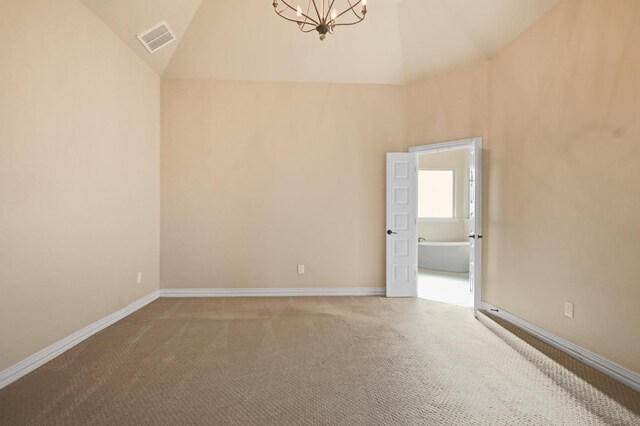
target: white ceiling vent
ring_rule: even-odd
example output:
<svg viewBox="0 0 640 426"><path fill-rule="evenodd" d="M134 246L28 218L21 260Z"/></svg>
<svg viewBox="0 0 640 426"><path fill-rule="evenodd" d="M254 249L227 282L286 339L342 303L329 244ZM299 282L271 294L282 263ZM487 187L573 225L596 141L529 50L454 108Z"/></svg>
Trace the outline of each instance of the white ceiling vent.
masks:
<svg viewBox="0 0 640 426"><path fill-rule="evenodd" d="M176 37L174 33L166 22L161 22L149 30L139 34L136 36L145 48L151 53L153 53L165 46L176 40Z"/></svg>

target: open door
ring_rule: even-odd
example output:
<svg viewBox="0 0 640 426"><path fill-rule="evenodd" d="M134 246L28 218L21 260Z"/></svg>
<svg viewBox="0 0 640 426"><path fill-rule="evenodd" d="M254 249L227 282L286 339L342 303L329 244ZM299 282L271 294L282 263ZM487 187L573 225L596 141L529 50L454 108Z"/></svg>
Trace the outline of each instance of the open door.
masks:
<svg viewBox="0 0 640 426"><path fill-rule="evenodd" d="M417 291L417 164L416 155L412 153L387 153L387 208L386 219L387 223L386 236L386 291L387 297L417 297Z"/></svg>
<svg viewBox="0 0 640 426"><path fill-rule="evenodd" d="M481 139L476 139L470 152L469 171L469 245L470 249L469 258L470 262L469 267L469 274L470 290L474 292L474 315L477 316L477 312L481 307L481 291L482 235L482 143Z"/></svg>
<svg viewBox="0 0 640 426"><path fill-rule="evenodd" d="M409 148L409 153L418 155L463 149L470 149L469 176L469 245L470 249L469 258L469 290L473 292L474 302L474 316L481 309L482 299L481 291L482 287L482 206L482 138L473 138L439 143L417 146ZM389 239L387 245L387 291L389 292L390 281L389 276L390 258ZM387 184L389 189L391 180L389 173L392 162L388 159ZM388 227L390 220L390 212L393 208L388 201L387 206L387 215ZM417 217L417 208L412 213ZM412 238L417 239L417 232ZM416 187L412 188L415 194ZM414 288L418 287L414 283Z"/></svg>

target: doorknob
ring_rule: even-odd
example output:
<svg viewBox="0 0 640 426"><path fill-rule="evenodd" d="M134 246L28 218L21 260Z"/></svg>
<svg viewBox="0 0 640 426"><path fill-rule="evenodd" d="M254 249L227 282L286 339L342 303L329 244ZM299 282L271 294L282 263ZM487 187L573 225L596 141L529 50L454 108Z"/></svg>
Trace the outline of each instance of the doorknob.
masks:
<svg viewBox="0 0 640 426"><path fill-rule="evenodd" d="M397 234L397 232L394 232L390 230L387 230L387 235Z"/></svg>

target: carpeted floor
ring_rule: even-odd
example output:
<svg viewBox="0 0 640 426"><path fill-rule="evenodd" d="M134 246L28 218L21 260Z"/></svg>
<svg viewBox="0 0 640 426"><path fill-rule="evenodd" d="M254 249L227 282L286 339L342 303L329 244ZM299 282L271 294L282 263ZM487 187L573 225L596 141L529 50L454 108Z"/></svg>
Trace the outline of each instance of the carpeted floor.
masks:
<svg viewBox="0 0 640 426"><path fill-rule="evenodd" d="M171 424L286 425L320 424L359 425L640 425L640 394L522 334L522 340L486 316L477 322L468 309L420 299L391 299L372 297L302 298L160 299L98 334L0 392L0 425L40 424L117 425Z"/></svg>

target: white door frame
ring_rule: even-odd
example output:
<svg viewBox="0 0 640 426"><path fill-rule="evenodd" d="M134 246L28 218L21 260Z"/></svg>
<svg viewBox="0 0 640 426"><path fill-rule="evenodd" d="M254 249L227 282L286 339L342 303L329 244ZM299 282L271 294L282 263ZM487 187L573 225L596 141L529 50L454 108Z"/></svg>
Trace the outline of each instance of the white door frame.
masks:
<svg viewBox="0 0 640 426"><path fill-rule="evenodd" d="M481 307L482 299L481 295L482 287L482 202L482 137L472 138L410 147L408 151L416 154L416 162L419 155L433 153L466 149L474 150L475 154L475 222L475 240L474 291L474 314L477 318L478 311Z"/></svg>

